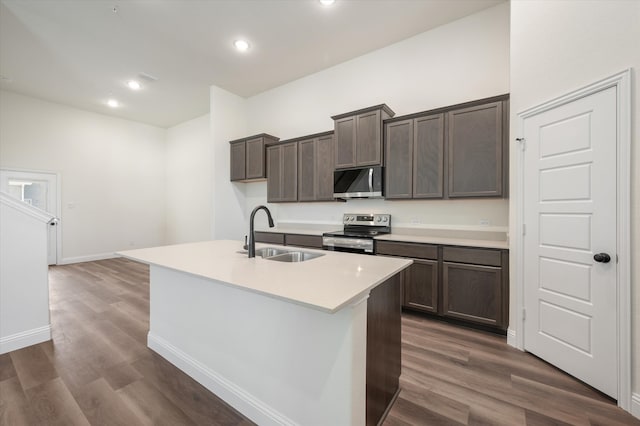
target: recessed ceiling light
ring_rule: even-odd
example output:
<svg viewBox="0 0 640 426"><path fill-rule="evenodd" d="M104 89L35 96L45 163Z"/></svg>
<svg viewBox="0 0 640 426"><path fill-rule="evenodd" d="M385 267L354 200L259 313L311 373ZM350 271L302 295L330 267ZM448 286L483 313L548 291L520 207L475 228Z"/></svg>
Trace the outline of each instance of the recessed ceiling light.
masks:
<svg viewBox="0 0 640 426"><path fill-rule="evenodd" d="M107 102L107 105L112 108L117 108L119 106L119 102L117 100L113 99L109 99Z"/></svg>
<svg viewBox="0 0 640 426"><path fill-rule="evenodd" d="M249 44L247 41L240 39L234 41L234 45L238 51L245 51L249 49Z"/></svg>
<svg viewBox="0 0 640 426"><path fill-rule="evenodd" d="M330 6L334 4L335 2L335 0L319 0L320 3L324 6Z"/></svg>
<svg viewBox="0 0 640 426"><path fill-rule="evenodd" d="M139 90L141 87L140 83L138 81L134 80L131 80L127 82L127 86L132 90Z"/></svg>

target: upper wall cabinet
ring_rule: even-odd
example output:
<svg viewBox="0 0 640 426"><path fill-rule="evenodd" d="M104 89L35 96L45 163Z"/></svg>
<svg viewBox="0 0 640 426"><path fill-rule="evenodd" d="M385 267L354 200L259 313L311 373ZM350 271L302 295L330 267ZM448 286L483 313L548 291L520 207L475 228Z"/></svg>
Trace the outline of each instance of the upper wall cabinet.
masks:
<svg viewBox="0 0 640 426"><path fill-rule="evenodd" d="M267 172L268 176L267 183L267 201L271 203L274 202L295 202L298 198L298 142L283 142L273 145L267 146Z"/></svg>
<svg viewBox="0 0 640 426"><path fill-rule="evenodd" d="M267 198L268 202L321 201L333 201L333 132L329 131L284 141L267 146Z"/></svg>
<svg viewBox="0 0 640 426"><path fill-rule="evenodd" d="M376 106L333 116L335 136L335 151L334 156L336 169L382 164L383 141L382 130L383 120L393 117L394 113L386 104Z"/></svg>
<svg viewBox="0 0 640 426"><path fill-rule="evenodd" d="M444 114L435 114L422 117L398 121L385 124L386 155L386 166L385 171L386 189L385 196L389 199L432 198L443 198Z"/></svg>
<svg viewBox="0 0 640 426"><path fill-rule="evenodd" d="M265 145L276 142L280 139L264 133L246 138L230 141L230 181L248 181L266 179L265 156Z"/></svg>
<svg viewBox="0 0 640 426"><path fill-rule="evenodd" d="M305 139L298 142L298 201L326 201L333 200L333 132L326 132L319 134L310 136Z"/></svg>
<svg viewBox="0 0 640 426"><path fill-rule="evenodd" d="M385 140L385 199L398 199L484 197L501 197L507 194L508 145L508 94L490 98L391 119L384 122Z"/></svg>
<svg viewBox="0 0 640 426"><path fill-rule="evenodd" d="M488 103L454 110L447 113L448 127L448 198L465 197L493 197L506 195L506 163L508 156L508 145L507 141L508 127L508 100Z"/></svg>

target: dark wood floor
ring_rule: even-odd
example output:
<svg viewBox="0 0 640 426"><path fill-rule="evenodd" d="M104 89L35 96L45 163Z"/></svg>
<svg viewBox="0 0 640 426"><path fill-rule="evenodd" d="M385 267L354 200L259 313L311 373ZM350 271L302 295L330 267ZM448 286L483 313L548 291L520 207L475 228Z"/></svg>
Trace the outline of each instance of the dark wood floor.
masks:
<svg viewBox="0 0 640 426"><path fill-rule="evenodd" d="M251 422L146 347L149 301L147 267L124 259L116 259L50 268L51 313L53 341L29 347L0 356L0 425L247 425ZM534 357L508 347L503 337L466 329L412 315L404 315L403 322L402 390L384 425L640 425L639 421L619 409L609 400L593 390Z"/></svg>

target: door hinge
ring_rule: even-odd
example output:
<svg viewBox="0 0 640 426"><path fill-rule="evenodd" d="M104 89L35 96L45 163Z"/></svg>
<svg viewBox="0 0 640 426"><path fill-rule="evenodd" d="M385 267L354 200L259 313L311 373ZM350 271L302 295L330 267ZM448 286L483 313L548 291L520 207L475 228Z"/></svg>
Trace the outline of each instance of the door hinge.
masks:
<svg viewBox="0 0 640 426"><path fill-rule="evenodd" d="M522 308L522 317L523 321L526 320L526 308Z"/></svg>
<svg viewBox="0 0 640 426"><path fill-rule="evenodd" d="M520 143L521 150L524 151L526 150L526 139L524 138L516 138L516 141Z"/></svg>

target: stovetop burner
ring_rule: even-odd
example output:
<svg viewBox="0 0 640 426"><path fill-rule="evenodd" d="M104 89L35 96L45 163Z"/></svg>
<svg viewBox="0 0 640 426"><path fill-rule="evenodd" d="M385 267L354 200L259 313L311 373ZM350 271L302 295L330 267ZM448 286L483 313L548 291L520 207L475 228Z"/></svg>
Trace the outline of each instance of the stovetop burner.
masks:
<svg viewBox="0 0 640 426"><path fill-rule="evenodd" d="M391 216L388 214L344 214L343 219L344 229L333 232L328 232L323 234L323 246L324 250L344 251L357 253L374 254L374 237L379 235L386 234L391 232Z"/></svg>
<svg viewBox="0 0 640 426"><path fill-rule="evenodd" d="M378 235L387 234L391 232L391 216L388 214L344 214L343 219L344 228L342 230L324 233L323 236L328 236L350 238L372 238Z"/></svg>
<svg viewBox="0 0 640 426"><path fill-rule="evenodd" d="M368 238L372 238L378 235L381 235L389 233L388 231L378 230L345 230L339 231L327 232L322 235L326 236L345 237Z"/></svg>

